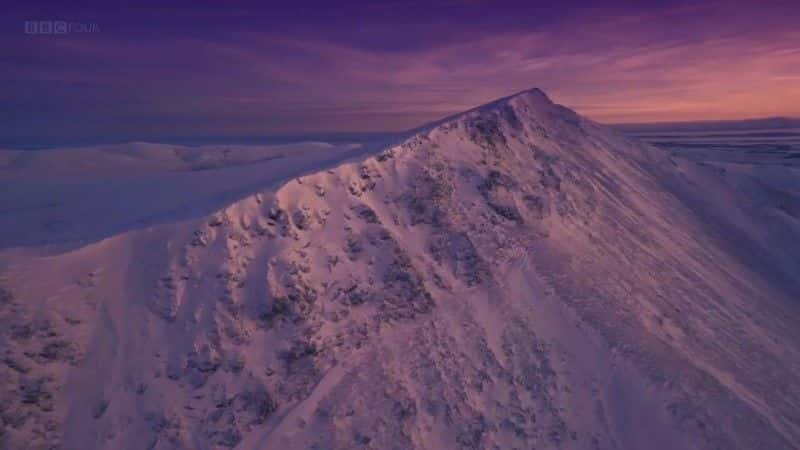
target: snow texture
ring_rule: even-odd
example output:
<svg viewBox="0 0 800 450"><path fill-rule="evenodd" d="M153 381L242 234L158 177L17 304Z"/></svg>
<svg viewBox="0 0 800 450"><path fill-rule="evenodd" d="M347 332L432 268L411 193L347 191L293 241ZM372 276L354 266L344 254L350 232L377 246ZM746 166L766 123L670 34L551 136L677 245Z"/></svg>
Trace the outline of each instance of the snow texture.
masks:
<svg viewBox="0 0 800 450"><path fill-rule="evenodd" d="M238 164L206 170L207 178L185 178L186 156L161 164L161 149L116 193L84 199L80 211L53 205L79 232L45 234L36 228L44 213L6 212L0 226L7 233L0 256L0 448L7 449L516 449L800 449L800 230L798 216L764 201L738 178L641 144L575 114L533 89L423 127L395 145L310 152L271 163L248 155ZM176 172L156 192L147 190L154 170ZM204 204L188 214L174 212L179 195ZM3 193L3 210L14 207L11 196ZM70 193L54 193L68 206ZM121 167L114 157L102 167ZM139 220L158 213L158 221Z"/></svg>

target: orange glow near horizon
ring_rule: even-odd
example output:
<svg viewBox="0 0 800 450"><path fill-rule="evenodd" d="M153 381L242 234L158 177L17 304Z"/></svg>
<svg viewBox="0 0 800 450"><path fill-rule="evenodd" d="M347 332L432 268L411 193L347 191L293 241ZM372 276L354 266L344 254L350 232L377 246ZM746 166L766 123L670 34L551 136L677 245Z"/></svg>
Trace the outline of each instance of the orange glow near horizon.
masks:
<svg viewBox="0 0 800 450"><path fill-rule="evenodd" d="M280 20L297 17L289 11L282 17L271 6L267 11L225 15L210 10L205 14L164 16L167 22L151 26L148 17L107 12L106 20L117 22L117 29L101 22L101 33L50 37L10 34L0 48L0 60L11 61L0 73L0 138L20 142L39 137L67 138L102 137L156 140L163 136L234 136L291 133L376 132L405 130L531 87L541 88L555 101L600 122L617 123L729 120L782 116L800 117L800 7L782 2L675 2L605 5L601 9L589 0L563 5L563 9L505 0L504 7L478 2L416 5L431 14L421 15L413 8L389 2L315 9L293 23ZM19 13L21 24L29 13Z"/></svg>

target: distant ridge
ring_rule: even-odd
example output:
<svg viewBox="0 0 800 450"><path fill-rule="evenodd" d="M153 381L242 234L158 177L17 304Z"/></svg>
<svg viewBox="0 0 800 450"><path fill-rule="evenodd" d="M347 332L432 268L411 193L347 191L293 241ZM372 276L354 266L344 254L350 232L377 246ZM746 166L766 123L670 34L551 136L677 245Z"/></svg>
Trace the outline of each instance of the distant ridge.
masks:
<svg viewBox="0 0 800 450"><path fill-rule="evenodd" d="M768 118L763 118L739 120L706 121L674 122L636 123L612 124L610 126L616 129L626 132L640 132L663 131L667 130L674 131L709 131L732 130L771 129L777 129L796 128L800 127L800 118L778 117L772 117Z"/></svg>

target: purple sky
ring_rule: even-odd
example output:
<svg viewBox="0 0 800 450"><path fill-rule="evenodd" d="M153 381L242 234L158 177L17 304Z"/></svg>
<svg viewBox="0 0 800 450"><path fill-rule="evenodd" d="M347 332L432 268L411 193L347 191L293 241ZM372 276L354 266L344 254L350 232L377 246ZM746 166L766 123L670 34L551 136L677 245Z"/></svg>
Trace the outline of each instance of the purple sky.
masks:
<svg viewBox="0 0 800 450"><path fill-rule="evenodd" d="M534 2L455 0L440 2L392 1L328 2L240 3L235 6L222 2L133 2L136 6L107 1L91 7L42 2L4 7L0 32L0 140L108 138L154 139L167 136L223 136L309 132L389 131L405 129L522 89L540 86L556 101L602 122L637 122L740 118L800 115L800 6L797 1L580 1ZM38 35L25 34L26 20L56 20L98 26L99 32Z"/></svg>

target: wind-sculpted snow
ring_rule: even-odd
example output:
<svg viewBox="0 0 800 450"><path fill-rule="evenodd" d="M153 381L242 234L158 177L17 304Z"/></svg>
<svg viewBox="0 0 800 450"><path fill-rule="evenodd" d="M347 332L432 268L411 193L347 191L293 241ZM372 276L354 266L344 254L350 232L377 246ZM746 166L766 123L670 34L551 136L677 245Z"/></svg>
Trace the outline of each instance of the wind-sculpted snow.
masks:
<svg viewBox="0 0 800 450"><path fill-rule="evenodd" d="M37 259L31 250L5 251L0 310L2 321L2 448L303 449L547 449L787 449L800 447L800 350L797 239L777 243L767 235L751 201L716 172L628 140L549 101L541 92L533 89L426 127L400 145L289 181L275 190L256 192L208 217L125 233L61 255ZM787 237L798 224L789 216L781 226Z"/></svg>

